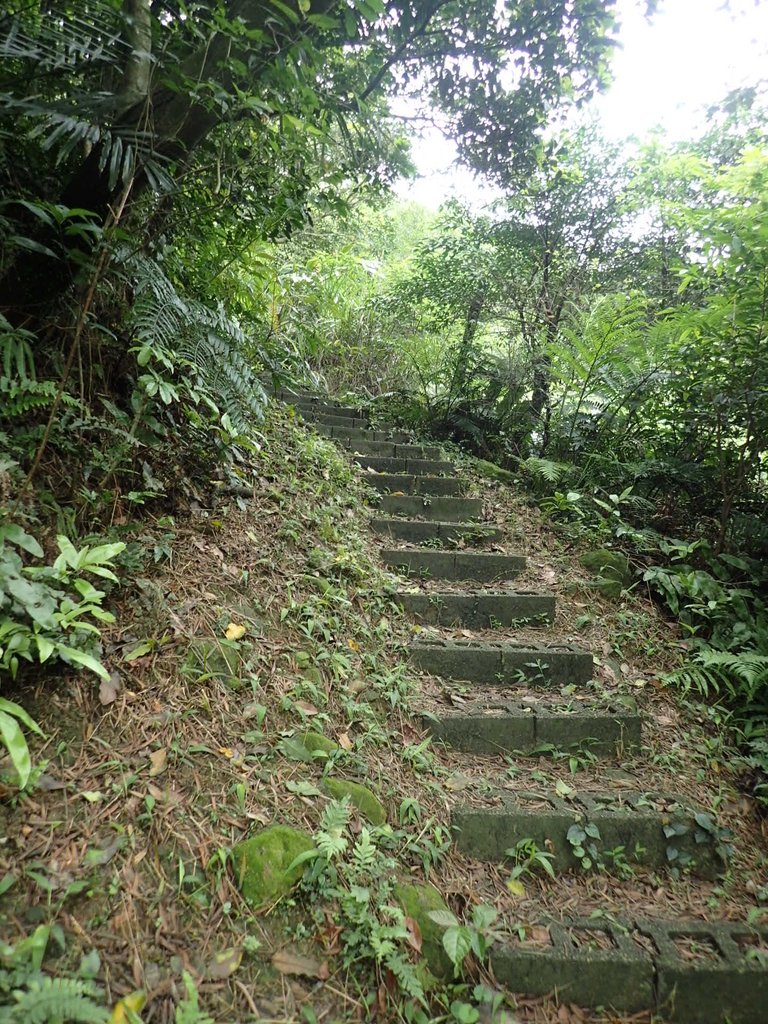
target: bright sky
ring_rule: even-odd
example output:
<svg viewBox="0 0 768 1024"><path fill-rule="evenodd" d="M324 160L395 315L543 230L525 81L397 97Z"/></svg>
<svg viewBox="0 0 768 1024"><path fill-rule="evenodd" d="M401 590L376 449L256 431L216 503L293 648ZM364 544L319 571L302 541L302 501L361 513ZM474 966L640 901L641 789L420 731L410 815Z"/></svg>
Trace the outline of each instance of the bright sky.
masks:
<svg viewBox="0 0 768 1024"><path fill-rule="evenodd" d="M658 11L650 23L643 17L643 0L618 0L622 23L620 47L614 58L614 82L609 91L594 102L606 134L618 138L644 134L659 124L675 139L696 134L703 107L720 101L730 89L768 79L768 0L660 0ZM483 192L469 171L452 166L455 148L435 130L414 143L414 157L422 177L413 183L400 183L397 193L434 209L451 194L477 201Z"/></svg>

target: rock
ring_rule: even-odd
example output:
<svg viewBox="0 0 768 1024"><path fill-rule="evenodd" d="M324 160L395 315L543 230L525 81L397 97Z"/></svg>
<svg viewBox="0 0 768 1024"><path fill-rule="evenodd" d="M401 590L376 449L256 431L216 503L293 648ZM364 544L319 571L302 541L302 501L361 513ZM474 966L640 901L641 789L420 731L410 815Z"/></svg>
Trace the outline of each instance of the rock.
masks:
<svg viewBox="0 0 768 1024"><path fill-rule="evenodd" d="M398 884L395 888L396 897L405 914L417 922L421 934L422 942L421 955L430 971L435 977L446 980L453 978L453 965L442 944L442 938L445 928L432 920L428 915L434 911L450 911L440 892L434 886L427 884Z"/></svg>
<svg viewBox="0 0 768 1024"><path fill-rule="evenodd" d="M263 830L251 838L236 844L232 851L233 860L236 867L238 883L245 899L254 907L273 902L288 893L303 875L306 865L302 864L289 870L290 866L298 855L313 848L314 844L310 836L302 831L286 826L276 825Z"/></svg>
<svg viewBox="0 0 768 1024"><path fill-rule="evenodd" d="M580 561L583 566L599 577L594 583L594 588L609 597L616 598L620 597L622 590L631 586L634 581L634 574L630 563L626 556L619 552L606 549L597 550L583 553L580 557Z"/></svg>
<svg viewBox="0 0 768 1024"><path fill-rule="evenodd" d="M322 734L314 731L308 731L299 737L301 743L312 753L319 751L329 754L340 749L339 745L335 742Z"/></svg>
<svg viewBox="0 0 768 1024"><path fill-rule="evenodd" d="M515 482L515 477L513 473L498 466L491 462L481 459L476 459L474 463L476 469L483 477L500 482L511 483Z"/></svg>
<svg viewBox="0 0 768 1024"><path fill-rule="evenodd" d="M242 688L243 684L242 676L244 659L238 644L228 641L217 641L197 639L192 642L184 660L184 669L197 678L214 679L223 683L235 690Z"/></svg>
<svg viewBox="0 0 768 1024"><path fill-rule="evenodd" d="M323 785L327 792L335 799L340 800L348 796L351 802L359 811L362 816L372 824L377 825L386 824L387 816L386 808L371 790L361 784L338 779L328 778L323 781Z"/></svg>

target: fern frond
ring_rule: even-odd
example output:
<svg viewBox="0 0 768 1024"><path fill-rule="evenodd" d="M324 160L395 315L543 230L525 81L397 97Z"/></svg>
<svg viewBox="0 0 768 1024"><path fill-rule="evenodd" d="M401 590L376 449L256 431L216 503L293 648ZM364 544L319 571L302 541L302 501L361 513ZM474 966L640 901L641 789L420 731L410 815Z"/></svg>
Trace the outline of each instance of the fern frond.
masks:
<svg viewBox="0 0 768 1024"><path fill-rule="evenodd" d="M560 481L569 467L565 464L552 461L547 459L531 456L524 461L523 465L532 475L544 480L549 483L555 484Z"/></svg>
<svg viewBox="0 0 768 1024"><path fill-rule="evenodd" d="M692 690L706 698L714 696L727 696L748 702L754 700L761 691L768 689L768 656L752 651L737 653L712 650L702 650L694 653L690 660L684 665L665 676L665 681L680 688L686 693Z"/></svg>
<svg viewBox="0 0 768 1024"><path fill-rule="evenodd" d="M197 301L181 296L156 262L144 257L134 257L128 264L135 277L135 300L131 316L132 327L138 340L156 351L164 351L170 358L166 361L173 364L177 357L186 362L197 378L197 386L205 389L222 416L226 415L237 433L248 433L254 422L262 419L267 399L263 386L246 356L249 340L238 323L221 307L212 309Z"/></svg>
<svg viewBox="0 0 768 1024"><path fill-rule="evenodd" d="M71 978L46 978L30 980L26 991L13 993L17 1001L11 1012L10 1021L26 1024L75 1024L106 1024L109 1018L109 1011L94 1000L96 989L90 982Z"/></svg>

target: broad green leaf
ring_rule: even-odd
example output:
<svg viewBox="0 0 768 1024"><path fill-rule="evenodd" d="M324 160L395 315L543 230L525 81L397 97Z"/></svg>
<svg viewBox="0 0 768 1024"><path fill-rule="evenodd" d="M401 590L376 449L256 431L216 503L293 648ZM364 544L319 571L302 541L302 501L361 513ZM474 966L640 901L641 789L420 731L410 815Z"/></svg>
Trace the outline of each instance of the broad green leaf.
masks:
<svg viewBox="0 0 768 1024"><path fill-rule="evenodd" d="M445 950L454 965L454 974L458 976L462 963L472 948L472 937L470 929L464 926L455 926L447 929L443 936L442 942Z"/></svg>
<svg viewBox="0 0 768 1024"><path fill-rule="evenodd" d="M448 928L451 927L457 927L459 923L456 917L449 910L436 910L428 912L428 917L437 924L442 927Z"/></svg>
<svg viewBox="0 0 768 1024"><path fill-rule="evenodd" d="M32 719L28 713L18 704L4 698L0 697L0 711L4 711L18 719L26 728L40 736L43 737L44 733L36 721Z"/></svg>
<svg viewBox="0 0 768 1024"><path fill-rule="evenodd" d="M19 547L36 557L44 557L44 551L35 538L33 537L16 524L8 524L0 528L0 539L6 538Z"/></svg>
<svg viewBox="0 0 768 1024"><path fill-rule="evenodd" d="M7 750L18 777L18 784L20 789L25 789L30 776L32 766L28 747L22 731L16 718L0 709L0 740Z"/></svg>
<svg viewBox="0 0 768 1024"><path fill-rule="evenodd" d="M93 656L77 649L61 645L58 652L63 656L64 660L69 661L89 669L102 678L108 680L109 674L105 667Z"/></svg>

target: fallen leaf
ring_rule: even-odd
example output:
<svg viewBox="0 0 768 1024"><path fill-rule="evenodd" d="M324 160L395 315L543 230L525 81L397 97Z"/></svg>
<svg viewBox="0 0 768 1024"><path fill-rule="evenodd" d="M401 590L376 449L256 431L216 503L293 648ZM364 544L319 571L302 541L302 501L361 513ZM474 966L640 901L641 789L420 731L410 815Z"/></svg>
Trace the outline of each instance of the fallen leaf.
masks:
<svg viewBox="0 0 768 1024"><path fill-rule="evenodd" d="M309 797L315 797L323 795L320 789L312 783L304 780L293 781L289 780L285 782L285 787L288 791L300 796Z"/></svg>
<svg viewBox="0 0 768 1024"><path fill-rule="evenodd" d="M352 638L348 638L347 642L350 649L354 652L358 652L360 649L359 644Z"/></svg>
<svg viewBox="0 0 768 1024"><path fill-rule="evenodd" d="M91 803L96 803L102 800L103 794L99 791L84 791L79 794L82 798Z"/></svg>
<svg viewBox="0 0 768 1024"><path fill-rule="evenodd" d="M106 706L114 702L122 687L121 677L118 673L113 671L107 679L102 678L100 682L99 691L99 699L102 705Z"/></svg>
<svg viewBox="0 0 768 1024"><path fill-rule="evenodd" d="M422 935L420 927L417 921L411 917L407 916L403 920L408 933L406 940L408 944L416 953L420 953L422 948Z"/></svg>
<svg viewBox="0 0 768 1024"><path fill-rule="evenodd" d="M525 896L526 892L524 884L518 879L511 878L507 881L506 886L507 890L514 896Z"/></svg>
<svg viewBox="0 0 768 1024"><path fill-rule="evenodd" d="M167 751L164 747L152 752L149 757L150 763L149 778L156 777L163 773L166 769L167 761Z"/></svg>
<svg viewBox="0 0 768 1024"><path fill-rule="evenodd" d="M317 715L319 713L317 708L312 704L306 701L298 700L294 702L296 707L309 716Z"/></svg>
<svg viewBox="0 0 768 1024"><path fill-rule="evenodd" d="M239 968L242 958L242 949L232 947L224 950L215 954L206 966L205 973L205 977L209 980L221 981L231 976Z"/></svg>
<svg viewBox="0 0 768 1024"><path fill-rule="evenodd" d="M226 639L233 641L239 640L246 634L246 626L230 622L227 627L225 633Z"/></svg>
<svg viewBox="0 0 768 1024"><path fill-rule="evenodd" d="M456 792L461 791L469 787L473 784L473 780L467 776L457 773L448 778L445 783L445 788L452 792Z"/></svg>
<svg viewBox="0 0 768 1024"><path fill-rule="evenodd" d="M555 790L556 794L562 798L568 798L575 790L561 779L556 782Z"/></svg>
<svg viewBox="0 0 768 1024"><path fill-rule="evenodd" d="M339 746L343 749L347 751L352 750L354 745L349 736L347 732L343 732L337 735L337 739Z"/></svg>
<svg viewBox="0 0 768 1024"><path fill-rule="evenodd" d="M140 990L132 993L124 997L115 1004L109 1019L109 1024L128 1024L129 1019L128 1012L138 1014L142 1009L146 1002L146 993Z"/></svg>
<svg viewBox="0 0 768 1024"><path fill-rule="evenodd" d="M330 973L327 962L308 957L302 956L287 949L276 951L272 958L272 966L283 975L299 975L324 980L328 979Z"/></svg>

